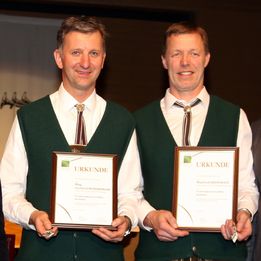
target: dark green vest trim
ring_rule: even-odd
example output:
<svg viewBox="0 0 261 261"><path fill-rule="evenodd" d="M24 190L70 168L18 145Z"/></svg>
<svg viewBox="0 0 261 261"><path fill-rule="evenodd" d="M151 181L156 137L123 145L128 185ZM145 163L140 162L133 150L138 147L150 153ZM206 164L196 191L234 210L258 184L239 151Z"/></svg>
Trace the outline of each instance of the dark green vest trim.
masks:
<svg viewBox="0 0 261 261"><path fill-rule="evenodd" d="M135 113L138 142L144 179L144 197L157 209L164 209L171 210L172 202L173 180L174 164L173 160L174 156L174 149L177 145L171 134L164 117L160 108L160 101L156 101ZM195 246L197 250L196 254L204 258L212 258L239 261L245 259L245 249L244 244L239 243L235 244L231 242L224 240L220 234L212 233L192 233L187 237L181 238L174 242L160 242L153 233L142 230L140 234L140 242L136 252L136 256L137 260L170 260L176 258L184 258L192 255L192 247ZM209 108L201 137L198 146L236 146L240 111L240 108L215 96L211 96Z"/></svg>
<svg viewBox="0 0 261 261"><path fill-rule="evenodd" d="M51 157L52 151L62 151L69 152L70 148L59 125L58 121L52 107L49 96L48 96L21 108L18 112L18 118L28 159L28 171L26 197L36 208L49 212L50 200L51 172L52 168L51 163ZM123 260L122 249L122 245L109 243L102 240L88 232L82 231L67 231L61 230L56 238L46 241L38 237L34 231L23 230L22 245L17 260L44 260L73 260L74 254L78 255L79 260ZM112 102L107 102L105 113L96 131L84 150L89 153L118 154L118 168L120 168L121 163L134 130L134 121L132 115L124 108Z"/></svg>

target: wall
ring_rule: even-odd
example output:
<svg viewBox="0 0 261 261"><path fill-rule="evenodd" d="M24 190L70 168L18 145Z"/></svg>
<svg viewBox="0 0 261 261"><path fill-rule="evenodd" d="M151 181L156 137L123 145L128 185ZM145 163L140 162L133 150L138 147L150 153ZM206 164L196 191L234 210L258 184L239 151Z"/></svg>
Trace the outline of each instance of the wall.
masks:
<svg viewBox="0 0 261 261"><path fill-rule="evenodd" d="M210 91L223 97L241 106L246 112L251 122L261 117L261 112L259 109L259 97L261 97L260 68L261 53L259 51L261 44L261 36L259 32L261 31L261 18L260 11L235 10L227 10L217 9L215 10L201 10L197 15L199 23L204 25L207 29L209 34L212 56L208 71L207 80Z"/></svg>
<svg viewBox="0 0 261 261"><path fill-rule="evenodd" d="M132 110L136 109L156 97L160 97L167 85L164 72L157 76L154 82L145 82L161 70L160 65L158 44L146 44L146 34L154 34L155 41L159 40L167 24L175 20L179 20L192 14L198 22L208 30L210 40L212 57L206 76L206 85L210 91L242 106L247 113L251 122L260 117L258 108L260 92L259 83L259 67L260 55L259 48L261 41L260 29L261 25L261 2L257 0L215 0L211 1L201 0L196 1L190 0L163 0L159 1L143 0L125 0L119 1L113 0L109 1L105 0L55 0L49 1L33 0L29 1L20 0L2 1L2 8L6 10L36 10L49 13L53 16L67 15L68 13L89 14L97 14L103 17L120 19L118 21L113 19L112 24L119 24L113 36L120 39L119 45L124 43L126 50L125 54L117 58L118 50L113 49L113 58L110 64L126 64L118 70L112 69L107 75L103 76L106 80L111 79L114 85L117 76L122 83L132 80L133 92L131 92L129 87L124 89L120 83L112 87L105 87L109 90L102 93L119 102ZM154 19L156 30L152 25L151 30L140 33L139 38L133 41L134 49L131 45L132 40L125 41L124 26L128 25L120 20L129 21L136 16L136 27L131 28L130 33L144 29L139 22ZM135 73L131 70L121 75L116 73L124 68L129 61L135 66L143 62L142 56L139 61L135 56L140 48L144 48L143 54L150 53L152 64L139 68ZM151 70L150 74L135 74L141 71ZM114 30L110 20L107 27ZM133 80L138 75L138 81ZM137 46L140 41L141 47Z"/></svg>

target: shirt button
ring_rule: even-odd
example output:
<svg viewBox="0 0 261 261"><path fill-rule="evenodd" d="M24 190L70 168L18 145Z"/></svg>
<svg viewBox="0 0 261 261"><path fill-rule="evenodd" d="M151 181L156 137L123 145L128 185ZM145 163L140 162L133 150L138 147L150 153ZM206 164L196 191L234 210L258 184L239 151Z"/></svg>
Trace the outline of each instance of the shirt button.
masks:
<svg viewBox="0 0 261 261"><path fill-rule="evenodd" d="M196 246L194 246L193 245L192 250L195 255L197 248L196 250Z"/></svg>
<svg viewBox="0 0 261 261"><path fill-rule="evenodd" d="M74 238L77 238L77 234L76 231L73 235Z"/></svg>
<svg viewBox="0 0 261 261"><path fill-rule="evenodd" d="M74 259L76 260L78 258L77 255L74 255Z"/></svg>

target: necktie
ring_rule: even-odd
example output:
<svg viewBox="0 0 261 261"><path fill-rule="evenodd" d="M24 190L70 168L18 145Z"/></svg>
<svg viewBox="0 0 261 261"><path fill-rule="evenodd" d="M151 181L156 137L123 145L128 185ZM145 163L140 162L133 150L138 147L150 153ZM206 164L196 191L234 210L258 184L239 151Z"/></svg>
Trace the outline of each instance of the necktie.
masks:
<svg viewBox="0 0 261 261"><path fill-rule="evenodd" d="M83 112L85 108L85 105L83 104L76 104L75 106L77 110L77 118L76 131L75 140L75 144L84 145L88 144L87 143L87 140L85 127L85 123L83 115Z"/></svg>
<svg viewBox="0 0 261 261"><path fill-rule="evenodd" d="M191 127L191 108L196 105L200 102L200 99L197 99L194 101L189 105L184 105L183 103L176 101L174 104L175 106L182 107L184 110L183 129L183 133L182 144L184 146L188 146L190 145L189 138Z"/></svg>

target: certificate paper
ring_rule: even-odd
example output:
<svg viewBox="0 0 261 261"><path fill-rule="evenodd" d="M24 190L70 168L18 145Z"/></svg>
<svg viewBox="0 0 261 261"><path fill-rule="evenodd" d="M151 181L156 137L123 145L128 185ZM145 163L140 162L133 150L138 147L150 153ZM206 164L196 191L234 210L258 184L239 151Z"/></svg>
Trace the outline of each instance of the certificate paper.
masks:
<svg viewBox="0 0 261 261"><path fill-rule="evenodd" d="M238 170L238 164L239 148L229 147L177 147L175 155L175 170L173 192L173 213L176 218L178 226L189 231L197 231L202 232L206 231L219 232L221 225L225 223L226 219L231 219L235 220L237 209Z"/></svg>
<svg viewBox="0 0 261 261"><path fill-rule="evenodd" d="M112 220L117 216L117 193L116 170L116 165L117 155L88 154L84 153L67 153L53 152L53 173L52 186L51 209L51 222L56 226L66 228L92 229L92 228L104 226L112 229L111 224Z"/></svg>

